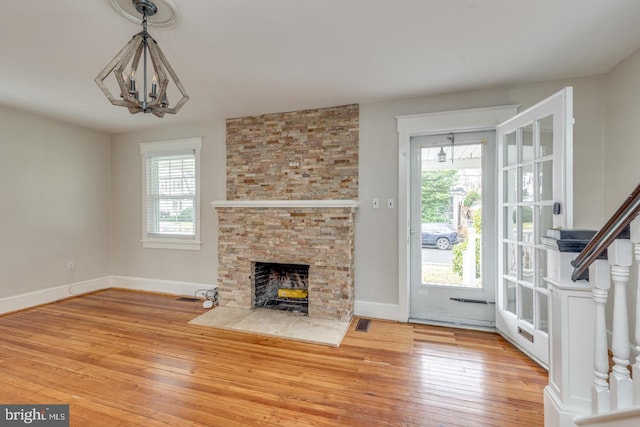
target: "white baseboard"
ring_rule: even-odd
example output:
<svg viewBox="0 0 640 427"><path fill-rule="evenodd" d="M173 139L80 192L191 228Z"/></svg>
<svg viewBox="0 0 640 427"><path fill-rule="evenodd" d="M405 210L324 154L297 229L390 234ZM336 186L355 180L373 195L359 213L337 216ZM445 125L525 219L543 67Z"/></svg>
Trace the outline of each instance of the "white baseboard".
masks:
<svg viewBox="0 0 640 427"><path fill-rule="evenodd" d="M154 292L193 297L198 290L216 288L217 285L143 278L119 276L107 276L76 283L52 287L36 291L0 298L0 315L54 302L88 293L111 288L118 288Z"/></svg>
<svg viewBox="0 0 640 427"><path fill-rule="evenodd" d="M369 317L373 318L405 322L407 320L401 318L398 304L389 304L361 301L356 300L354 304L354 314L357 316Z"/></svg>
<svg viewBox="0 0 640 427"><path fill-rule="evenodd" d="M563 404L560 399L554 391L551 386L547 385L544 390L544 423L545 427L576 427L575 418L590 412L590 408L578 407L574 407Z"/></svg>
<svg viewBox="0 0 640 427"><path fill-rule="evenodd" d="M163 293L174 295L193 297L198 290L217 288L217 285L199 283L175 281L124 276L111 276L111 287L116 288Z"/></svg>
<svg viewBox="0 0 640 427"><path fill-rule="evenodd" d="M112 288L117 288L162 293L181 296L189 296L193 297L198 290L217 288L218 285L199 283L175 281L125 276L106 276L99 278L76 283L48 288L42 290L6 297L0 299L0 314L9 313L95 291ZM400 311L397 304L389 304L361 301L355 301L354 308L354 315L403 322L407 320L400 317Z"/></svg>
<svg viewBox="0 0 640 427"><path fill-rule="evenodd" d="M52 287L41 290L0 298L0 314L4 314L21 310L28 308L46 304L84 294L104 289L111 288L111 280L110 276L103 277L75 283Z"/></svg>

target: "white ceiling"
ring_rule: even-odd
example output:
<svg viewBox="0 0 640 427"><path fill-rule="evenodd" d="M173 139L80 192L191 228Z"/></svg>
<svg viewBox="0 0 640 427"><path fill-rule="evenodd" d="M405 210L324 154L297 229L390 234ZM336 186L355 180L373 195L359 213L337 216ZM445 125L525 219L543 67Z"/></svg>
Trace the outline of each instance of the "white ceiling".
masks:
<svg viewBox="0 0 640 427"><path fill-rule="evenodd" d="M112 106L94 82L95 77L140 27L116 13L107 0L0 0L0 103L111 133L205 120L383 100L550 79L604 74L640 47L640 0L177 0L182 22L174 29L150 29L191 97L177 115L160 119L150 115L130 115L125 108Z"/></svg>

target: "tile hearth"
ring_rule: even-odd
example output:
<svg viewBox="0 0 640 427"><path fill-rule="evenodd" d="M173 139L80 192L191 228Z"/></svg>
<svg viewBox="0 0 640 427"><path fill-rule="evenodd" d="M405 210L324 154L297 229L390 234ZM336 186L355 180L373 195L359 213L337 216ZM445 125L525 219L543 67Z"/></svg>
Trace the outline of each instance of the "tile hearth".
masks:
<svg viewBox="0 0 640 427"><path fill-rule="evenodd" d="M218 306L188 322L191 324L211 327L299 341L335 347L339 346L349 327L350 322L337 320L314 318L300 314L270 309L242 309Z"/></svg>

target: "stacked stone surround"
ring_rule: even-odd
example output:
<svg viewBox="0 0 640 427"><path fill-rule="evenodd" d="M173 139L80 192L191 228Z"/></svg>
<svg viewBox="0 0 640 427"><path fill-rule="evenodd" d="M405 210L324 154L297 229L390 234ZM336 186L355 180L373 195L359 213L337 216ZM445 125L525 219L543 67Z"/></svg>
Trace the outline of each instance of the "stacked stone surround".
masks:
<svg viewBox="0 0 640 427"><path fill-rule="evenodd" d="M354 251L355 209L351 207L275 207L267 204L261 207L215 205L218 216L218 280L220 304L227 307L252 308L255 295L252 282L254 262L297 264L309 265L309 317L351 320L354 303ZM357 199L358 169L358 105L346 106L233 119L227 120L227 201L353 200Z"/></svg>
<svg viewBox="0 0 640 427"><path fill-rule="evenodd" d="M245 200L266 199L291 200L358 199L358 164L359 108L356 104L339 107L265 115L226 120L227 142L227 179L226 190L227 200Z"/></svg>
<svg viewBox="0 0 640 427"><path fill-rule="evenodd" d="M349 208L304 208L300 209L278 208L217 208L219 219L219 263L218 274L220 303L225 306L241 308L252 308L255 297L255 290L252 284L255 262L309 265L309 317L349 320L353 314L354 290L353 263L354 239L354 212Z"/></svg>

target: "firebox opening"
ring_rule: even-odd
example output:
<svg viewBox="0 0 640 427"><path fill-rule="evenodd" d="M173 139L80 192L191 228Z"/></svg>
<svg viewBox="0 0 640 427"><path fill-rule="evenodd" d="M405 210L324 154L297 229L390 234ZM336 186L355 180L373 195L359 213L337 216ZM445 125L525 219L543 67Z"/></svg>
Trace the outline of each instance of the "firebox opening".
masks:
<svg viewBox="0 0 640 427"><path fill-rule="evenodd" d="M255 302L255 308L270 308L300 313L308 313L308 289L309 269L309 265L253 262L254 272Z"/></svg>

